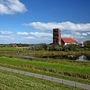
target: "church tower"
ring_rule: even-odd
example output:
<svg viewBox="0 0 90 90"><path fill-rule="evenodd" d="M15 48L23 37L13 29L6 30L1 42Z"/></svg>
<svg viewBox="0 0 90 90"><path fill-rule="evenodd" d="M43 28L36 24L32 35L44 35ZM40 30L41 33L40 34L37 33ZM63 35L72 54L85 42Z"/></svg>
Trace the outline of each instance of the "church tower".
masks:
<svg viewBox="0 0 90 90"><path fill-rule="evenodd" d="M59 28L55 28L54 30L53 28L53 44L60 45L61 45L61 32Z"/></svg>

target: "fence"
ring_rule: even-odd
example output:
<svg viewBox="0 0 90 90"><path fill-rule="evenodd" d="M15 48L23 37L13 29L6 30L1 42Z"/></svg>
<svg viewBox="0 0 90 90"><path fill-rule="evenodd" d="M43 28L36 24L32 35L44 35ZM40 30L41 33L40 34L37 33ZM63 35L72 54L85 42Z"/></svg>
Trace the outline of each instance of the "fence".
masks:
<svg viewBox="0 0 90 90"><path fill-rule="evenodd" d="M68 85L76 87L82 88L86 90L90 90L90 85L80 83L72 81L62 79L58 78L56 78L44 75L37 74L29 72L18 70L9 68L3 67L0 66L0 70L3 70L16 73L25 75L30 76L37 78L38 78L51 81L59 83Z"/></svg>

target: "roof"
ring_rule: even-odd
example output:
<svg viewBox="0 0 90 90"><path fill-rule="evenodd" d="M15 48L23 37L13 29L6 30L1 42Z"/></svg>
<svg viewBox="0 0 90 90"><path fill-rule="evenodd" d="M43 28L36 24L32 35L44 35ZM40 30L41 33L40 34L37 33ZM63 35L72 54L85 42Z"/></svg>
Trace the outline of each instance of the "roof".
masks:
<svg viewBox="0 0 90 90"><path fill-rule="evenodd" d="M66 43L74 43L78 44L79 43L75 40L71 38L62 38L63 42Z"/></svg>

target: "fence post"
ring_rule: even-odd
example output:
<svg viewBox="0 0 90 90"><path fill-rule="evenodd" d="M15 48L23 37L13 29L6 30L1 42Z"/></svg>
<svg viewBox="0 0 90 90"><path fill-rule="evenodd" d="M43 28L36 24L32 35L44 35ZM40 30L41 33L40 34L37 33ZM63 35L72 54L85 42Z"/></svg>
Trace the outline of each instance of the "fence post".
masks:
<svg viewBox="0 0 90 90"><path fill-rule="evenodd" d="M76 87L76 82L75 84L75 89Z"/></svg>
<svg viewBox="0 0 90 90"><path fill-rule="evenodd" d="M13 72L13 69L10 71Z"/></svg>
<svg viewBox="0 0 90 90"><path fill-rule="evenodd" d="M50 79L53 81L53 78Z"/></svg>
<svg viewBox="0 0 90 90"><path fill-rule="evenodd" d="M24 75L26 75L26 72L24 70Z"/></svg>
<svg viewBox="0 0 90 90"><path fill-rule="evenodd" d="M63 85L63 81L62 79L62 83Z"/></svg>
<svg viewBox="0 0 90 90"><path fill-rule="evenodd" d="M42 78L43 80L43 76L42 74Z"/></svg>
<svg viewBox="0 0 90 90"><path fill-rule="evenodd" d="M34 73L33 76L34 78Z"/></svg>

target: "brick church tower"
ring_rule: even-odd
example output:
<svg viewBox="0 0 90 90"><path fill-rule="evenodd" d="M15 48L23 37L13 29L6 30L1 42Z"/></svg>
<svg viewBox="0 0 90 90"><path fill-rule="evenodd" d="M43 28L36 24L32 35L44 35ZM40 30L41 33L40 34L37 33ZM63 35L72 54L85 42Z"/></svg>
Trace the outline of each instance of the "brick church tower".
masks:
<svg viewBox="0 0 90 90"><path fill-rule="evenodd" d="M54 30L53 28L53 44L60 45L61 45L61 32L59 28L55 28Z"/></svg>

